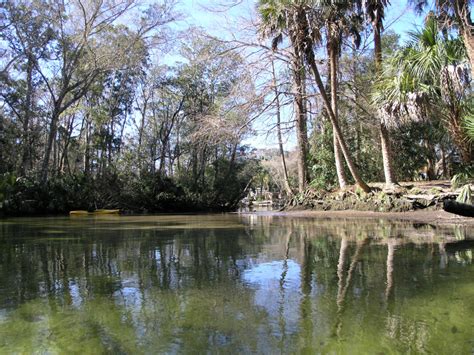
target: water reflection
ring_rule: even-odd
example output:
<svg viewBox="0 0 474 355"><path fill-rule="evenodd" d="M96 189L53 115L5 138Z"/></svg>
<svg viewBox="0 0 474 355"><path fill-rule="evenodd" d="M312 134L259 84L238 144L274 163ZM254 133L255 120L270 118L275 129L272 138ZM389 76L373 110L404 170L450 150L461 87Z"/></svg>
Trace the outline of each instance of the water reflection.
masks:
<svg viewBox="0 0 474 355"><path fill-rule="evenodd" d="M0 353L23 352L206 352L216 350L238 352L272 352L307 351L313 353L434 352L470 353L474 348L474 286L472 256L474 231L466 227L440 227L379 220L314 220L268 216L209 215L205 216L180 216L61 219L19 219L0 222Z"/></svg>

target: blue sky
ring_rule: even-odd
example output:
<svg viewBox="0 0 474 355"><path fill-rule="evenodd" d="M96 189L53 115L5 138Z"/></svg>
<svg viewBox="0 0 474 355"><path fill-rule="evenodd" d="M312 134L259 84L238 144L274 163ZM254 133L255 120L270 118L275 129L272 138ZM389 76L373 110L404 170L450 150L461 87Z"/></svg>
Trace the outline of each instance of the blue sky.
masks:
<svg viewBox="0 0 474 355"><path fill-rule="evenodd" d="M192 25L203 27L212 34L217 35L224 35L223 31L223 27L231 25L233 21L241 17L249 17L255 8L256 0L221 0L217 1L209 0L181 0L178 5L179 11L185 15L185 20L179 25L184 27ZM407 31L422 23L422 17L416 15L412 9L407 4L408 0L392 0L387 12L385 22L387 29L392 29L402 35ZM237 2L240 4L227 11L213 12L208 9L224 9L217 4L221 3L230 5Z"/></svg>

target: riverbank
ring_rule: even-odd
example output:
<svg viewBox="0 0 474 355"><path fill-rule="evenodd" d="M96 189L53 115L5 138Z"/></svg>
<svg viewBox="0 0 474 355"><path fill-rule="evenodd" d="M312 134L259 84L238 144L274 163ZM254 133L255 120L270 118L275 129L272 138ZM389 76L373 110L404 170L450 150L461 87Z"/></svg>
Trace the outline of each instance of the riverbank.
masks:
<svg viewBox="0 0 474 355"><path fill-rule="evenodd" d="M421 223L437 225L460 225L458 224L474 226L474 218L464 217L459 216L440 210L436 211L432 210L422 210L402 212L385 212L363 211L350 210L340 211L297 210L288 211L259 212L258 215L267 215L287 217L299 217L321 219L383 219L401 221L409 221L415 223Z"/></svg>
<svg viewBox="0 0 474 355"><path fill-rule="evenodd" d="M292 198L286 205L285 210L344 211L348 210L378 212L405 212L421 210L437 211L442 210L444 201L449 200L455 200L458 196L461 189L453 189L449 180L439 180L437 181L409 182L400 183L388 190L380 183L371 184L372 192L366 193L357 187L352 187L342 191L334 191L330 192L317 190L307 189L303 195L298 195Z"/></svg>
<svg viewBox="0 0 474 355"><path fill-rule="evenodd" d="M353 219L378 218L411 221L415 223L444 224L461 224L474 225L474 218L463 217L443 211L443 204L445 200L454 200L459 194L459 189L453 189L449 180L405 182L399 184L390 190L386 190L382 183L371 184L372 191L368 194L355 187L344 191L324 192L308 189L302 197L292 199L282 211L271 214L282 216L321 218L344 218Z"/></svg>
<svg viewBox="0 0 474 355"><path fill-rule="evenodd" d="M108 183L98 179L88 179L84 177L52 178L45 184L41 184L38 180L22 178L16 178L12 176L7 183L0 182L0 218L12 216L20 217L53 215L69 215L70 211L82 210L91 212L100 209L119 210L124 214L182 213L195 213L226 212L235 211L240 200L246 182L216 190L212 188L202 190L195 192L182 186L173 179L157 177L154 179L143 177L134 181L127 181L123 176Z"/></svg>

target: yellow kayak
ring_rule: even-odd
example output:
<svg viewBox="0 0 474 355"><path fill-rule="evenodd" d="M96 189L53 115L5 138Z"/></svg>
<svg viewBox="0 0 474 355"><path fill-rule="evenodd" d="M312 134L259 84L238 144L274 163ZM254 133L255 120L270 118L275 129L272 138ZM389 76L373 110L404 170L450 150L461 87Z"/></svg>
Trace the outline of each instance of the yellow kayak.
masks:
<svg viewBox="0 0 474 355"><path fill-rule="evenodd" d="M88 211L82 210L74 210L76 211L71 211L68 213L72 216L79 216L88 215L89 213Z"/></svg>
<svg viewBox="0 0 474 355"><path fill-rule="evenodd" d="M119 214L120 212L120 210L118 209L98 209L93 212L93 214Z"/></svg>
<svg viewBox="0 0 474 355"><path fill-rule="evenodd" d="M96 215L116 215L120 214L120 210L118 209L98 209L93 212L89 212L85 210L79 210L71 211L69 212L70 216L77 216Z"/></svg>

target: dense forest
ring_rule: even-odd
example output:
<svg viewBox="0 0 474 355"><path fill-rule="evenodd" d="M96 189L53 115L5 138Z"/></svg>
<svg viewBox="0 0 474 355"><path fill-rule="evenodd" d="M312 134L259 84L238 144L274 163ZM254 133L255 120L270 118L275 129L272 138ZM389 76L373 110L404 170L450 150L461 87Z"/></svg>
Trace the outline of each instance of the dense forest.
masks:
<svg viewBox="0 0 474 355"><path fill-rule="evenodd" d="M330 191L356 185L361 191L370 192L372 182L384 182L388 191L398 183L423 177L431 180L450 177L461 172L468 178L473 176L474 107L472 85L474 74L474 29L470 0L398 0L419 16L421 25L406 29L406 40L385 25L391 8L389 0L342 1L330 0L263 0L251 2L253 10L246 22L240 17L221 38L198 27L184 26L186 16L174 0L147 1L131 0L5 0L0 5L0 211L13 214L58 213L76 209L116 208L137 212L233 210L249 188L266 185L286 196L300 196L308 189ZM262 159L249 143L257 132L265 131L277 141L277 154ZM210 17L237 10L243 1L215 2L209 7Z"/></svg>

